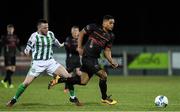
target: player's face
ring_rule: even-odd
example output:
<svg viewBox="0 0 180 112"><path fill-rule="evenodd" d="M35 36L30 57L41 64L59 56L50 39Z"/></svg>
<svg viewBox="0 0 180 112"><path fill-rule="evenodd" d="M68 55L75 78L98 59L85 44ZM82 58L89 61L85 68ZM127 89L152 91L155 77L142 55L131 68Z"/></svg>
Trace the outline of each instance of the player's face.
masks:
<svg viewBox="0 0 180 112"><path fill-rule="evenodd" d="M14 27L8 27L7 30L8 34L13 34L14 30Z"/></svg>
<svg viewBox="0 0 180 112"><path fill-rule="evenodd" d="M112 31L114 27L115 20L114 19L110 19L108 20L104 20L103 22L103 26L105 29L109 31L109 30Z"/></svg>
<svg viewBox="0 0 180 112"><path fill-rule="evenodd" d="M43 23L41 24L40 24L38 29L41 34L43 35L47 35L47 33L49 29L48 23Z"/></svg>
<svg viewBox="0 0 180 112"><path fill-rule="evenodd" d="M72 28L71 31L73 38L78 38L79 34L79 28Z"/></svg>

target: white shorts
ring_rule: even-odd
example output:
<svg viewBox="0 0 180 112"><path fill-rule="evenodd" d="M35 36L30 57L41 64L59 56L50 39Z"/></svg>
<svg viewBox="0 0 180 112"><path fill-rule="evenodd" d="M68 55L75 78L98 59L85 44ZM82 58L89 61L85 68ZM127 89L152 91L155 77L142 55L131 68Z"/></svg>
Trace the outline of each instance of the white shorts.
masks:
<svg viewBox="0 0 180 112"><path fill-rule="evenodd" d="M36 60L32 61L32 64L30 69L29 70L28 74L27 75L35 76L36 77L40 75L40 73L44 72L45 71L51 76L53 76L53 74L60 65L61 67L61 64L60 64L53 59L49 59L51 60Z"/></svg>

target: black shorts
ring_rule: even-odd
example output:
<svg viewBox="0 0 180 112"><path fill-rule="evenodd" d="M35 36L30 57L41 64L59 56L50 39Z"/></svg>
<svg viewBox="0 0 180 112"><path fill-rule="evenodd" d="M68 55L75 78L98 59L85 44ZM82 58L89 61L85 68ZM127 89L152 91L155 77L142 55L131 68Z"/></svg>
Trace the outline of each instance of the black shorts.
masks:
<svg viewBox="0 0 180 112"><path fill-rule="evenodd" d="M74 69L79 67L79 69L81 65L80 61L80 57L76 55L72 55L72 56L66 59L66 67L68 72L72 72Z"/></svg>
<svg viewBox="0 0 180 112"><path fill-rule="evenodd" d="M5 56L5 66L15 66L16 64L16 57L14 56Z"/></svg>
<svg viewBox="0 0 180 112"><path fill-rule="evenodd" d="M100 69L101 71L101 69L98 63L98 59L97 58L89 57L84 56L82 59L82 65L80 69L82 71L88 73L89 78L90 78L94 75L92 74L96 74Z"/></svg>

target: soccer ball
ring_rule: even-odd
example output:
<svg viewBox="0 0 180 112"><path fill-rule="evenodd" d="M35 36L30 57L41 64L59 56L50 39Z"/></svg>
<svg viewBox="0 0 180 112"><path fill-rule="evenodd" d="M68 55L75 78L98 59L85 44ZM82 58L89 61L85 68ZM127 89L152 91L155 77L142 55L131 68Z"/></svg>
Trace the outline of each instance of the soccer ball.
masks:
<svg viewBox="0 0 180 112"><path fill-rule="evenodd" d="M155 101L155 106L160 107L166 107L168 104L168 98L167 97L163 95L160 95L156 97L154 103Z"/></svg>

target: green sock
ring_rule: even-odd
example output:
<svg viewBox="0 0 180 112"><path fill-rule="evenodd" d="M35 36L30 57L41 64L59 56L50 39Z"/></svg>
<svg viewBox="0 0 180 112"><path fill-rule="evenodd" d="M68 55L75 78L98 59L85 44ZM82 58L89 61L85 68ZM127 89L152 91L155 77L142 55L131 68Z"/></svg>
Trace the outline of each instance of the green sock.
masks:
<svg viewBox="0 0 180 112"><path fill-rule="evenodd" d="M74 97L75 95L75 94L74 90L69 90L70 97Z"/></svg>
<svg viewBox="0 0 180 112"><path fill-rule="evenodd" d="M75 95L74 86L72 84L68 84L68 86L70 97L75 97Z"/></svg>
<svg viewBox="0 0 180 112"><path fill-rule="evenodd" d="M20 84L18 88L15 96L13 97L17 100L24 91L26 88L24 84Z"/></svg>

